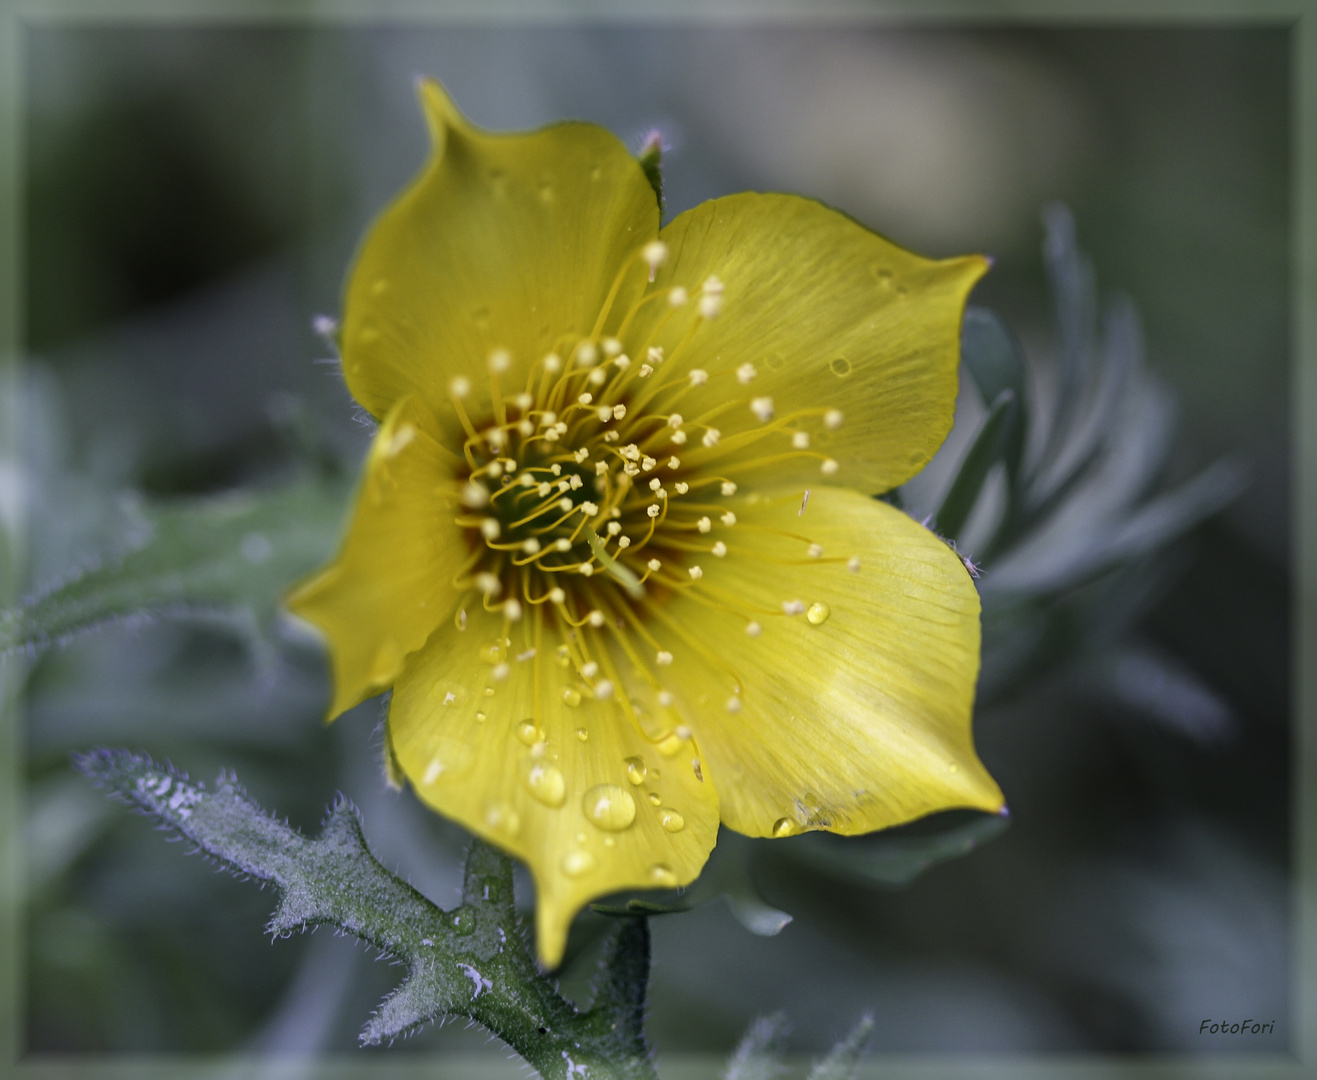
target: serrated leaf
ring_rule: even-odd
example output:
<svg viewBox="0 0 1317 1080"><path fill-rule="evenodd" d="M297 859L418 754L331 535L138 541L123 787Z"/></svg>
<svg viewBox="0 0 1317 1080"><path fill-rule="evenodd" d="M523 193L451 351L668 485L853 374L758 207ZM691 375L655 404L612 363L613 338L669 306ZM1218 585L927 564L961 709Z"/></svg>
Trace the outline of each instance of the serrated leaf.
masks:
<svg viewBox="0 0 1317 1080"><path fill-rule="evenodd" d="M370 854L356 808L342 799L332 808L320 836L313 840L272 818L245 796L230 776L210 791L175 770L129 752L103 750L76 758L76 764L90 778L153 816L231 870L278 886L282 898L268 929L280 935L322 923L339 927L404 963L409 973L367 1024L361 1038L367 1045L400 1037L445 1012L469 1017L499 1036L548 1079L615 1077L625 1080L657 1080L639 1029L648 964L648 941L644 917L631 918L611 967L604 1006L582 1013L561 997L538 969L524 938L515 907L511 864L507 857L477 840L468 854L461 906L445 912L384 867Z"/></svg>
<svg viewBox="0 0 1317 1080"><path fill-rule="evenodd" d="M648 1058L649 1053L644 1034L644 1014L650 967L650 936L646 918L633 916L619 922L606 944L603 963L595 983L591 1011L601 1025L615 1032L622 1041L629 1042L632 1056Z"/></svg>
<svg viewBox="0 0 1317 1080"><path fill-rule="evenodd" d="M897 888L906 886L935 865L965 855L1002 833L1009 824L1009 816L973 813L958 823L925 834L913 834L908 830L891 830L855 837L845 837L822 833L811 833L779 842L782 853L815 868L862 883ZM920 822L919 828L930 827Z"/></svg>
<svg viewBox="0 0 1317 1080"><path fill-rule="evenodd" d="M1016 425L1003 449L1003 456L1012 484L1019 475L1029 422L1027 377L1023 352L1011 332L994 312L984 308L968 307L962 325L962 360L977 388L985 406L991 406L1006 390L1013 393L1016 406Z"/></svg>
<svg viewBox="0 0 1317 1080"><path fill-rule="evenodd" d="M303 479L282 488L178 503L148 503L140 509L146 532L139 545L119 557L46 588L15 609L0 611L0 654L20 649L39 649L105 623L132 616L214 610L254 613L259 623L270 619L288 585L328 558L338 535L349 492L345 483L318 479Z"/></svg>

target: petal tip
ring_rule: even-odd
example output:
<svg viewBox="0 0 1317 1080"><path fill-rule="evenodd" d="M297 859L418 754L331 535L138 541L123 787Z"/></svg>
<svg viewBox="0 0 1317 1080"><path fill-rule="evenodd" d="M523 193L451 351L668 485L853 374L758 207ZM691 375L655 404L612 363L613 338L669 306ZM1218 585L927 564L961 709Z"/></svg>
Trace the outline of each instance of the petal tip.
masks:
<svg viewBox="0 0 1317 1080"><path fill-rule="evenodd" d="M415 85L418 98L427 124L436 156L442 153L449 130L466 126L466 120L441 83L429 76L417 76Z"/></svg>

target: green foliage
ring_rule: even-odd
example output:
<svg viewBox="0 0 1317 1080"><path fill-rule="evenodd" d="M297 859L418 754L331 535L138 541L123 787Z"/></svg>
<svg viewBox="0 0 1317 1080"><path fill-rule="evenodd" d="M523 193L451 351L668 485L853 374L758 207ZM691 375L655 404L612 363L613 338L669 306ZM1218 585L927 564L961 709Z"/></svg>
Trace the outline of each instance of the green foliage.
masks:
<svg viewBox="0 0 1317 1080"><path fill-rule="evenodd" d="M288 584L321 564L331 552L340 528L348 493L343 481L308 477L276 489L231 494L204 500L142 504L142 538L125 553L71 576L33 596L17 608L0 611L0 655L19 650L38 650L84 631L121 619L166 614L217 614L263 625L273 616Z"/></svg>
<svg viewBox="0 0 1317 1080"><path fill-rule="evenodd" d="M637 159L654 190L661 216L666 210L661 167L662 139L658 132L653 132L648 135Z"/></svg>
<svg viewBox="0 0 1317 1080"><path fill-rule="evenodd" d="M495 1033L549 1080L605 1078L656 1080L643 1035L643 1010L649 967L649 934L644 917L623 919L609 941L590 1010L582 1011L560 996L537 967L515 907L511 864L505 855L477 841L467 857L462 904L446 912L384 868L366 846L357 809L342 799L332 807L320 836L313 840L276 821L245 796L231 776L209 791L177 771L128 752L103 750L80 757L76 763L86 775L196 844L204 853L238 874L277 885L281 901L267 929L279 937L322 924L338 927L407 965L408 975L365 1026L360 1040L367 1045L393 1040L444 1014L466 1016Z"/></svg>

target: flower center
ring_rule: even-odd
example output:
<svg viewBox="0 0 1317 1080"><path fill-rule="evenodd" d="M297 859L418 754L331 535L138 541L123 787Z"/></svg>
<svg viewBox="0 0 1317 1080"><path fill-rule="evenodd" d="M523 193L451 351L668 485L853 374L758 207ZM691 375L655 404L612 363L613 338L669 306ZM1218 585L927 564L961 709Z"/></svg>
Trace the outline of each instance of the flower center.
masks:
<svg viewBox="0 0 1317 1080"><path fill-rule="evenodd" d="M663 613L664 602L679 590L744 617L748 634L759 635L759 618L804 613L800 600L785 600L780 611L746 611L721 596L701 595L706 566L734 556L736 515L726 501L739 490L735 474L788 458L815 457L825 478L836 474L837 463L810 447L809 425L835 430L843 422L839 410L809 409L778 418L770 398L752 394L755 367L749 361L713 373L676 362L723 306L723 283L711 276L693 299L688 288L645 289L609 335L601 334L625 275L648 263L651 283L667 249L657 240L643 248L622 268L591 334L560 339L556 349L530 366L523 387L505 386L513 357L501 349L488 356L491 413L474 418L467 411L471 382L460 376L449 387L450 401L467 435L460 452L467 465L457 479L464 511L457 519L468 535L471 553L457 585L470 590L456 621L464 629L469 605L476 603L503 616L505 633L485 648L495 682L507 677L513 659L511 625L529 617L535 628L528 641L557 643L557 659L580 677L561 694L567 705L617 696L628 712L633 712L599 635L615 635L640 677L648 681L664 710L673 703L661 680L675 659L646 628L651 619L661 620L681 640L684 632ZM631 331L639 309L655 303L666 308L647 338ZM830 561L809 537L791 534L801 545L802 564ZM740 412L742 430L725 440L716 422ZM674 712L659 741L690 737ZM730 711L740 708L741 680L728 670ZM534 658L542 644L516 654L515 660ZM812 609L810 621L817 626L828 616ZM743 451L753 445L764 452L749 458Z"/></svg>

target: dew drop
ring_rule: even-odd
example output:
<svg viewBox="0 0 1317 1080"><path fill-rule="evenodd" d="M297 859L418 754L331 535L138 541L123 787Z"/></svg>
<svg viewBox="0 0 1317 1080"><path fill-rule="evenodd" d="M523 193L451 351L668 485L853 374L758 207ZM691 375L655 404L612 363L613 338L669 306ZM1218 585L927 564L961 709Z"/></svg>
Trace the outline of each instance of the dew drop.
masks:
<svg viewBox="0 0 1317 1080"><path fill-rule="evenodd" d="M484 696L489 697L493 697L495 694L495 689L491 686L486 686L483 691Z"/></svg>
<svg viewBox="0 0 1317 1080"><path fill-rule="evenodd" d="M541 740L541 735L536 725L530 721L524 721L517 726L515 733L518 740L528 747Z"/></svg>
<svg viewBox="0 0 1317 1080"><path fill-rule="evenodd" d="M657 885L668 887L675 887L678 879L669 866L659 863L651 866L648 872L650 880Z"/></svg>
<svg viewBox="0 0 1317 1080"><path fill-rule="evenodd" d="M589 738L589 732L587 728L581 727L576 730L576 736L580 742L587 742Z"/></svg>
<svg viewBox="0 0 1317 1080"><path fill-rule="evenodd" d="M682 831L685 826L684 818L681 814L674 810L669 809L662 812L659 816L660 823L665 830L670 833L676 833Z"/></svg>
<svg viewBox="0 0 1317 1080"><path fill-rule="evenodd" d="M555 656L556 661L559 666L565 668L570 665L570 656L568 648L565 644L558 646Z"/></svg>
<svg viewBox="0 0 1317 1080"><path fill-rule="evenodd" d="M565 799L565 780L561 771L553 765L541 763L533 766L527 777L527 783L534 797L547 806L554 808L562 806Z"/></svg>
<svg viewBox="0 0 1317 1080"><path fill-rule="evenodd" d="M780 838L793 835L797 830L795 822L788 818L784 817L777 820L772 827L772 836L776 838Z"/></svg>
<svg viewBox="0 0 1317 1080"><path fill-rule="evenodd" d="M625 761L626 770L629 781L634 785L639 785L645 780L647 772L647 767L643 760L638 757L627 757Z"/></svg>
<svg viewBox="0 0 1317 1080"><path fill-rule="evenodd" d="M838 357L833 359L830 366L833 373L838 377L843 377L847 376L851 373L852 367L850 361L844 357Z"/></svg>
<svg viewBox="0 0 1317 1080"><path fill-rule="evenodd" d="M493 639L480 647L479 656L486 664L496 665L506 660L506 649L501 639Z"/></svg>
<svg viewBox="0 0 1317 1080"><path fill-rule="evenodd" d="M482 711L477 711L475 714L476 721L483 723L487 719L487 715Z"/></svg>
<svg viewBox="0 0 1317 1080"><path fill-rule="evenodd" d="M467 770L471 764L473 755L470 747L465 742L447 737L440 737L436 741L432 758L423 775L422 782L427 785L432 784L442 776L457 775Z"/></svg>
<svg viewBox="0 0 1317 1080"><path fill-rule="evenodd" d="M582 698L580 692L574 688L568 687L562 692L562 700L567 706L575 707L580 705Z"/></svg>
<svg viewBox="0 0 1317 1080"><path fill-rule="evenodd" d="M957 764L953 762L949 762L948 767L949 771L954 773L959 771L959 768Z"/></svg>
<svg viewBox="0 0 1317 1080"><path fill-rule="evenodd" d="M515 837L520 830L520 819L516 810L506 803L498 802L487 805L485 813L485 823L491 829L510 837Z"/></svg>
<svg viewBox="0 0 1317 1080"><path fill-rule="evenodd" d="M570 877L577 878L582 877L590 873L596 867L596 860L590 852L580 849L574 849L568 851L563 857L560 864L563 872Z"/></svg>
<svg viewBox="0 0 1317 1080"><path fill-rule="evenodd" d="M815 602L809 606L806 613L806 617L809 623L816 626L822 625L828 618L831 612L828 604L820 602Z"/></svg>
<svg viewBox="0 0 1317 1080"><path fill-rule="evenodd" d="M583 797L582 806L586 816L597 828L615 832L624 830L631 826L635 818L636 808L634 800L629 792L617 785L611 784L600 784L589 789Z"/></svg>
<svg viewBox="0 0 1317 1080"><path fill-rule="evenodd" d="M893 274L889 269L881 265L874 265L872 269L879 288L886 290L891 288L893 280Z"/></svg>
<svg viewBox="0 0 1317 1080"><path fill-rule="evenodd" d="M656 792L652 792L648 795L648 799L652 805L657 806L661 804L661 796Z"/></svg>

